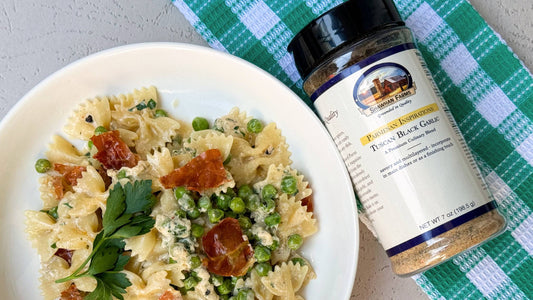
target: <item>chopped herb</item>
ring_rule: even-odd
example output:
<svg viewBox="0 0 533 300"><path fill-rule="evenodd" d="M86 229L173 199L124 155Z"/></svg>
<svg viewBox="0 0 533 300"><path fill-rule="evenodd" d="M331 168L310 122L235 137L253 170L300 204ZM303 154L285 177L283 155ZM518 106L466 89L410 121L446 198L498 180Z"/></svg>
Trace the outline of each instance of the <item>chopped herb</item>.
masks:
<svg viewBox="0 0 533 300"><path fill-rule="evenodd" d="M138 110L136 111L140 111L146 108L154 109L156 107L157 103L152 99L150 99L147 104L144 99L143 100L135 106L129 109L128 110L128 111L132 111L136 109Z"/></svg>
<svg viewBox="0 0 533 300"><path fill-rule="evenodd" d="M56 249L57 247L56 243L54 243L50 246L52 249Z"/></svg>
<svg viewBox="0 0 533 300"><path fill-rule="evenodd" d="M64 205L72 209L73 207L68 203L63 203Z"/></svg>
<svg viewBox="0 0 533 300"><path fill-rule="evenodd" d="M46 213L53 218L57 220L58 216L57 209L59 208L57 207L58 206L54 207L49 210L41 210L41 212L45 212Z"/></svg>
<svg viewBox="0 0 533 300"><path fill-rule="evenodd" d="M147 107L151 109L154 109L156 107L157 103L152 99L150 99L147 104Z"/></svg>
<svg viewBox="0 0 533 300"><path fill-rule="evenodd" d="M130 182L122 186L119 182L110 190L106 205L106 210L102 220L103 230L98 234L93 242L93 250L87 259L70 276L57 280L56 283L60 283L83 277L93 277L97 283L96 288L84 299L100 299L111 300L113 296L122 300L126 288L132 284L127 278L125 273L120 272L129 261L129 256L123 254L125 245L124 239L148 233L154 225L155 221L150 215L154 202L151 190L152 180L147 180ZM88 269L82 273L82 269L90 262Z"/></svg>
<svg viewBox="0 0 533 300"><path fill-rule="evenodd" d="M231 161L232 157L231 153L230 153L223 162L223 165L226 165Z"/></svg>

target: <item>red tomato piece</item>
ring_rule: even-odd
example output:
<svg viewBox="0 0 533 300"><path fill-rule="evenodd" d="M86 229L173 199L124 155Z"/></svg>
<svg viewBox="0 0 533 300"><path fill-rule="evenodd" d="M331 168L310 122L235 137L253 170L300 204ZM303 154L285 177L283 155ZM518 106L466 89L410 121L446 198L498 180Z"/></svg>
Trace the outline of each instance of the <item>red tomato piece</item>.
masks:
<svg viewBox="0 0 533 300"><path fill-rule="evenodd" d="M205 234L202 239L203 248L207 256L207 268L209 272L223 276L243 276L254 263L253 254L253 250L249 242L244 239L242 230L237 219L231 218L225 218Z"/></svg>
<svg viewBox="0 0 533 300"><path fill-rule="evenodd" d="M65 290L61 292L61 295L60 300L82 300L86 293L82 292L79 291L74 283L71 283L71 284L68 289Z"/></svg>
<svg viewBox="0 0 533 300"><path fill-rule="evenodd" d="M170 173L160 178L161 182L165 188L173 188L179 186L185 186L190 190L201 192L206 189L217 187L226 182L227 182L226 171L223 165L223 160L221 152L217 149L209 149L191 160L191 161L182 167L174 170Z"/></svg>
<svg viewBox="0 0 533 300"><path fill-rule="evenodd" d="M131 151L124 141L120 139L119 131L108 131L91 137L91 140L98 151L93 157L99 161L106 169L113 169L118 170L124 166L131 168L137 165L139 157Z"/></svg>
<svg viewBox="0 0 533 300"><path fill-rule="evenodd" d="M59 257L63 259L68 263L69 267L71 266L72 258L72 257L74 250L70 250L61 248L59 248L54 255Z"/></svg>

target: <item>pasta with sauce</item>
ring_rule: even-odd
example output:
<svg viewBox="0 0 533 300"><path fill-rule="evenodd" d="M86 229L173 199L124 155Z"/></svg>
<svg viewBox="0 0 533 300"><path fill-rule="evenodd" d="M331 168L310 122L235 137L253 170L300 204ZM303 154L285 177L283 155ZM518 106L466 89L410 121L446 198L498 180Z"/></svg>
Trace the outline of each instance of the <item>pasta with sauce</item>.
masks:
<svg viewBox="0 0 533 300"><path fill-rule="evenodd" d="M93 275L58 282L79 270L86 270L95 239L102 233L102 221L108 208L106 203L115 188L150 180L153 203L148 213L154 225L142 234L126 238L122 250L129 257L121 272L127 279L127 286L121 296L126 299L226 299L232 296L238 299L302 299L302 288L316 276L310 264L296 252L303 241L318 230L312 210L312 191L304 176L292 167L287 143L274 122L265 125L237 108L215 120L212 127L195 128L171 117L158 107L157 89L150 87L136 90L129 94L96 98L84 101L68 119L64 131L70 139L86 141L84 149L78 149L62 136L53 136L44 160L40 159L35 168L44 175L39 179L42 207L40 211L26 211L27 236L41 258L41 289L45 299L81 299L99 287L100 283Z"/></svg>

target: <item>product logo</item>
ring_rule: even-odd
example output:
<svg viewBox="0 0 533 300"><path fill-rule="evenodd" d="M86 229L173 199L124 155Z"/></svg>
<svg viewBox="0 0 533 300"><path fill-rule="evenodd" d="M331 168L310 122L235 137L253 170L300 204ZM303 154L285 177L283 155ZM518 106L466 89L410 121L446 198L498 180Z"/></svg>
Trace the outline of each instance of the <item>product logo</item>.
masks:
<svg viewBox="0 0 533 300"><path fill-rule="evenodd" d="M383 63L374 66L365 71L355 84L353 92L354 100L362 114L368 116L380 110L415 94L416 92L416 87L409 72L401 65L394 63Z"/></svg>

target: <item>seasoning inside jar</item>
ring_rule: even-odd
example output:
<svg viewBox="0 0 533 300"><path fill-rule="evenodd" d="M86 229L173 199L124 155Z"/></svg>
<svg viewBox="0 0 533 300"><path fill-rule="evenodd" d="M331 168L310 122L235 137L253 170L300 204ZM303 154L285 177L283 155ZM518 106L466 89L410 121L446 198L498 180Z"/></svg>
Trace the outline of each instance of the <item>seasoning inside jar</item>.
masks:
<svg viewBox="0 0 533 300"><path fill-rule="evenodd" d="M297 69L304 80L303 88L310 97L317 111L338 147L352 180L357 195L391 261L394 272L402 276L409 276L426 270L450 258L495 236L505 228L505 220L497 210L497 204L489 193L466 143L434 83L410 31L403 22L392 0L350 0L332 9L311 22L294 37L288 48L294 57Z"/></svg>

